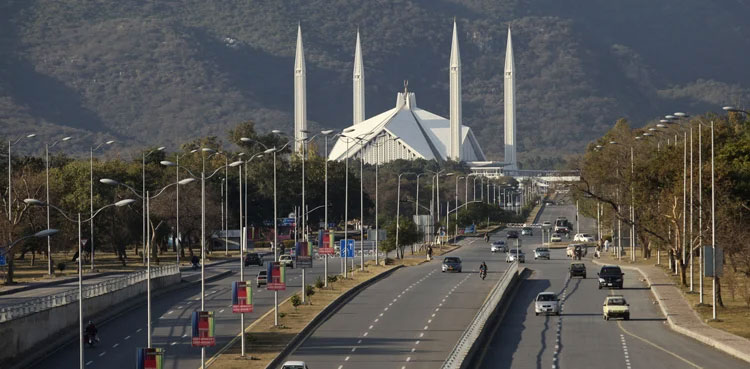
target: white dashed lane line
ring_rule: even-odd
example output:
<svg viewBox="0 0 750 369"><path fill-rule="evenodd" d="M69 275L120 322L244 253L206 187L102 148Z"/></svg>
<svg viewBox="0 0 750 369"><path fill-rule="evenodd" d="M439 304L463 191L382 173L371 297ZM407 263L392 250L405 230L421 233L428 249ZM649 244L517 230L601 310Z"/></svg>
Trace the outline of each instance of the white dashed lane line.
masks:
<svg viewBox="0 0 750 369"><path fill-rule="evenodd" d="M84 365L88 366L93 363L93 361L89 361Z"/></svg>
<svg viewBox="0 0 750 369"><path fill-rule="evenodd" d="M105 355L106 353L106 351L102 352L97 356L101 357Z"/></svg>

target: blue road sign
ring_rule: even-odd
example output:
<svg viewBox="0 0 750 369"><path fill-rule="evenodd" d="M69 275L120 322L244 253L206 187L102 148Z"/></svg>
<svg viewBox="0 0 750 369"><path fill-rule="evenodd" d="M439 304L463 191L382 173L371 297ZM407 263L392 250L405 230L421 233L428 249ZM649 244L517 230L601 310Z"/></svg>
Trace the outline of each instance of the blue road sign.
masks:
<svg viewBox="0 0 750 369"><path fill-rule="evenodd" d="M0 266L5 266L7 265L5 253L5 249L4 248L0 248Z"/></svg>
<svg viewBox="0 0 750 369"><path fill-rule="evenodd" d="M347 240L340 240L340 251L341 249L340 256L342 257L353 258L354 256L354 246L355 242L352 238ZM346 257L344 254L344 250L346 250ZM346 244L346 248L345 245L345 241L349 241Z"/></svg>

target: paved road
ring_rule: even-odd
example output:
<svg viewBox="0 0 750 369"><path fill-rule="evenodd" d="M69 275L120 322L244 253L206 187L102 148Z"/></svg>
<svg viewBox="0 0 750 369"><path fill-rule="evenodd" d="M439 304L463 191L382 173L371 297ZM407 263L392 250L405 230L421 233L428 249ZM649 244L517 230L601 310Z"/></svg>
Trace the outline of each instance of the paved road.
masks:
<svg viewBox="0 0 750 369"><path fill-rule="evenodd" d="M665 323L665 319L647 286L639 280L640 275L625 272L625 289L619 290L597 289L596 273L600 269L589 260L585 262L588 272L588 279L575 278L571 280L567 278L567 268L570 262L564 255L564 250L553 250L551 261L531 261L526 265L533 270L533 274L519 286L511 306L495 332L486 352L481 368L592 368L605 367L609 369L658 368L747 368L747 363L735 359L703 344L674 332ZM631 321L603 321L601 313L603 299L609 294L623 294L628 301L631 309ZM543 291L555 291L565 302L562 316L534 316L533 300L536 294ZM547 206L540 221L553 220L558 216L565 216L572 222L575 218L575 206ZM581 232L595 233L595 223L589 219L583 219L581 226Z"/></svg>
<svg viewBox="0 0 750 369"><path fill-rule="evenodd" d="M470 321L506 268L504 254L491 254L487 243L477 237L461 241L463 247L447 255L461 257L463 262L463 273L441 273L440 266L442 256L431 262L397 271L387 278L365 289L327 321L290 356L289 360L303 360L312 368L435 368L441 365ZM478 277L478 266L483 261L487 262L489 271L487 279L483 281ZM504 238L505 232L493 235L493 239Z"/></svg>
<svg viewBox="0 0 750 369"><path fill-rule="evenodd" d="M152 299L152 346L165 348L164 368L196 369L200 367L200 349L191 346L191 313L196 310L200 310L200 283L196 286L176 291ZM101 343L93 348L86 347L84 351L86 368L134 368L136 348L146 346L146 304L143 296L143 305L99 326ZM206 283L205 309L215 311L215 319L217 342L216 346L205 351L207 359L240 332L239 315L231 313L231 283L239 278L239 262L215 266L216 270L231 270L233 273L226 277ZM78 341L74 340L38 364L34 368L73 368L78 366ZM254 294L254 313L245 314L245 324L249 325L262 315L273 308L273 291L255 289ZM279 293L279 302L301 289L301 269L295 268L287 273L287 290ZM323 274L323 261L315 260L314 268L306 270L306 284L312 284L317 277ZM245 269L246 280L254 280L261 267L253 266ZM329 272L338 272L338 259L329 260Z"/></svg>

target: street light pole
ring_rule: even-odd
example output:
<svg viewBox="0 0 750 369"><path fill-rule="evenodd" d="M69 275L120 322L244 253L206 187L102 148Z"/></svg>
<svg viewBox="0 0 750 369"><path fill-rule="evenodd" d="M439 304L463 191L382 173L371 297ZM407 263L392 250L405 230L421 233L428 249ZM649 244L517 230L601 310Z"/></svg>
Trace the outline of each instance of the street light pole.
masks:
<svg viewBox="0 0 750 369"><path fill-rule="evenodd" d="M51 145L47 144L45 145L46 167L46 200L48 204L50 200L49 189L49 169L50 165L49 158L49 148L54 147L57 143L71 139L71 137L65 137L60 140L54 141ZM51 276L53 275L53 270L51 252L51 236L47 236L47 243L48 275ZM50 229L50 210L49 206L46 206L47 225L47 229Z"/></svg>
<svg viewBox="0 0 750 369"><path fill-rule="evenodd" d="M104 145L110 145L115 142L112 139L103 143L101 143L95 147L91 147L90 154L90 214L94 215L93 214L93 183L94 185L93 176L93 153L99 149ZM91 271L95 270L94 269L94 218L92 217L90 221L90 232L91 254Z"/></svg>

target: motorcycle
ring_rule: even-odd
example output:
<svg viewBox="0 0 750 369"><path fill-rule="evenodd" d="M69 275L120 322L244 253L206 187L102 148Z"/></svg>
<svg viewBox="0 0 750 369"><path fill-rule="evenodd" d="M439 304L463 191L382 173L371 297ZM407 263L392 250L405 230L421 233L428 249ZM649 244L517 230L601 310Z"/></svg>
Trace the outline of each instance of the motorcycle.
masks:
<svg viewBox="0 0 750 369"><path fill-rule="evenodd" d="M88 344L90 348L91 347L92 347L100 341L98 335L93 335L85 334L84 337L84 343Z"/></svg>

